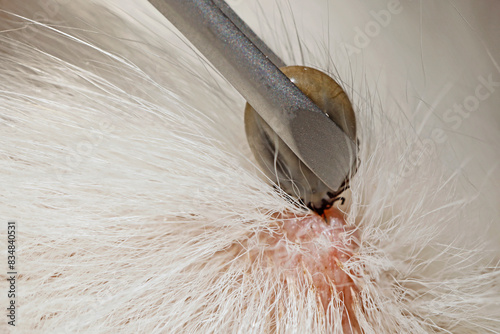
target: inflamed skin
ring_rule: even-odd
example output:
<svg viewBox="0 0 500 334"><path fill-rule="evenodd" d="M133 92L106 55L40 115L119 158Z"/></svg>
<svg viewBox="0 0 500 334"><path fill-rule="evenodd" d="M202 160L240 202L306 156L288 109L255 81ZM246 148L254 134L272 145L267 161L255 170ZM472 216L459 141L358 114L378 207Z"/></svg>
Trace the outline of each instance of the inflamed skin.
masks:
<svg viewBox="0 0 500 334"><path fill-rule="evenodd" d="M335 206L324 211L322 215L312 212L305 213L301 215L288 213L276 214L269 231L258 233L258 249L251 255L254 260L258 259L261 266L274 270L285 285L289 294L313 294L316 300L319 316L328 318L335 317L335 313L340 314L341 319L330 319L330 322L342 323L344 333L357 333L359 329L355 314L356 308L360 311L357 301L358 290L355 284L355 277L346 264L351 261L359 243L357 230L346 226L344 213ZM279 309L278 316L285 312L283 304L278 301L277 305ZM284 297L290 298L290 295Z"/></svg>

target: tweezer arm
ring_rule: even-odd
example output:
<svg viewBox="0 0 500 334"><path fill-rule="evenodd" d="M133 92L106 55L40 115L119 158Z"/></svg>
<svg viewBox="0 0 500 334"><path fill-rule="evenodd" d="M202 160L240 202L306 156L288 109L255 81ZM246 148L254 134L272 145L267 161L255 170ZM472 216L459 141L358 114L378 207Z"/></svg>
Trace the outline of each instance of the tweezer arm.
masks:
<svg viewBox="0 0 500 334"><path fill-rule="evenodd" d="M292 83L246 36L212 0L149 0L215 67L240 93L296 155L302 161L331 189L337 189L343 182L355 159L355 145L340 128Z"/></svg>
<svg viewBox="0 0 500 334"><path fill-rule="evenodd" d="M286 66L285 62L270 49L253 31L232 9L224 0L212 0L215 5L223 12L242 33L249 39L251 43L261 51L276 67L280 68Z"/></svg>

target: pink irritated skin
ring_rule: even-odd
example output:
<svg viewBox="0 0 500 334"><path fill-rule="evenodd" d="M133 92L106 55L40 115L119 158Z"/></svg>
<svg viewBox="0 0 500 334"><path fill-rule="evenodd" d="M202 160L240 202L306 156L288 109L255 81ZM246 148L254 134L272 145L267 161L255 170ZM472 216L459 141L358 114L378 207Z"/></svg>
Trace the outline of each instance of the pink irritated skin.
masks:
<svg viewBox="0 0 500 334"><path fill-rule="evenodd" d="M289 215L277 217L278 223L278 229L271 234L263 233L259 239L265 243L264 257L270 266L276 267L280 272L284 272L284 281L295 280L308 283L314 287L318 296L318 301L326 312L329 302L337 295L338 300L344 303L345 307L342 321L345 333L356 332L357 324L354 313L354 295L357 291L355 284L348 274L343 264L348 261L357 247L355 232L346 227L344 216L338 209L332 208L324 212L323 216L315 214L300 217Z"/></svg>

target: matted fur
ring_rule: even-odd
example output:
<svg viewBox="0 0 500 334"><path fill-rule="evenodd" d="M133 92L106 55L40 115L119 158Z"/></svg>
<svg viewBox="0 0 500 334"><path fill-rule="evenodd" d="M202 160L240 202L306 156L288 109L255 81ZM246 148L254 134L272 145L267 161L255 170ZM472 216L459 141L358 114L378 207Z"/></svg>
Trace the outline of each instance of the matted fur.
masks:
<svg viewBox="0 0 500 334"><path fill-rule="evenodd" d="M24 333L266 333L340 333L341 305L334 305L327 316L318 310L314 292L283 284L276 273L268 271L249 252L260 252L254 235L271 229L274 213L305 211L274 190L255 164L244 135L243 100L146 1L80 1L0 1L0 129L1 227L0 247L6 249L6 220L15 220L18 227L18 311L15 331L1 317L0 330ZM347 265L360 292L357 318L364 333L500 333L499 202L498 140L500 125L494 110L498 109L498 90L489 97L457 130L442 121L443 110L473 93L481 77L500 81L494 46L489 48L487 37L477 40L466 3L418 2L401 0L402 11L354 55L356 28L374 21L369 12L386 8L390 2L377 1L370 5L355 2L316 1L299 13L300 2L232 3L256 29L291 64L309 65L327 71L341 83L356 107L360 145L360 167L351 180L350 198L347 205L347 224L356 228L361 245ZM456 34L445 32L442 44L452 38L449 55L461 50L463 63L451 57L442 64L429 45L434 35L422 22L433 17L455 26ZM311 21L309 16L320 14L323 7L329 9L327 20ZM444 143L432 136L436 127L449 135ZM450 69L475 74L466 82L461 75L450 75ZM454 8L454 17L446 19L440 12ZM3 301L7 289L4 279L0 289ZM398 51L383 53L389 44Z"/></svg>

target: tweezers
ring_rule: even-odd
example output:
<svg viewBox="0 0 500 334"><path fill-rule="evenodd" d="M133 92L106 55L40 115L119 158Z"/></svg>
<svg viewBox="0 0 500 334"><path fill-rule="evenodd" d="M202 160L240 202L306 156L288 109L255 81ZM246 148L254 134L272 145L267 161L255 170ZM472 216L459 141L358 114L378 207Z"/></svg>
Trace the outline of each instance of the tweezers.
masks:
<svg viewBox="0 0 500 334"><path fill-rule="evenodd" d="M231 84L247 101L294 153L325 185L334 190L338 189L345 180L356 159L356 144L321 110L278 69L286 65L238 16L223 0L150 0L148 1L179 30Z"/></svg>

